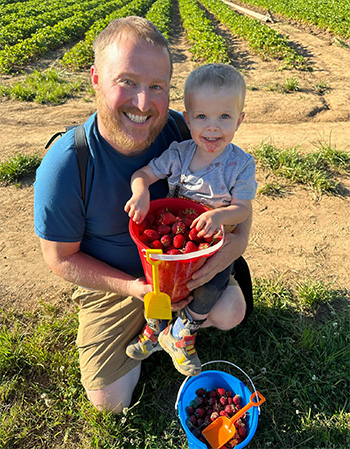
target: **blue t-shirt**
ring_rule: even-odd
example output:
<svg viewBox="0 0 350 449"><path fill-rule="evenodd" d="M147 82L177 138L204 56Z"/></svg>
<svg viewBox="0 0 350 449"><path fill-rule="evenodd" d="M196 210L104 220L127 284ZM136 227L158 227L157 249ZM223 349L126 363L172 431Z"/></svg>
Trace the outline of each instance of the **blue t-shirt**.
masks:
<svg viewBox="0 0 350 449"><path fill-rule="evenodd" d="M86 185L85 206L81 198L80 177L74 143L74 129L68 132L52 145L37 171L34 187L34 225L36 234L43 239L60 242L81 242L81 251L133 276L142 276L143 272L137 248L132 240L128 230L129 218L124 209L126 201L131 197L130 180L132 174L138 169L149 163L151 159L160 155L174 140L181 141L181 135L173 118L170 118L160 134L145 153L138 156L127 157L114 150L100 134L97 127L96 114L93 114L84 125L90 152L87 170ZM162 180L151 186L151 199L166 197L168 190L166 180Z"/></svg>

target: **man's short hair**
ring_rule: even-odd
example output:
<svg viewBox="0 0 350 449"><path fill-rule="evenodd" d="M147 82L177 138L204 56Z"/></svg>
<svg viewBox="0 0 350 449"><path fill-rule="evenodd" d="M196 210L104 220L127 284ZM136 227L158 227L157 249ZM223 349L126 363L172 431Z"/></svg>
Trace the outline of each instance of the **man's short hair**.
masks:
<svg viewBox="0 0 350 449"><path fill-rule="evenodd" d="M135 36L146 41L152 45L155 46L166 48L169 55L171 71L171 75L173 68L172 57L169 44L167 40L153 23L146 19L136 16L128 16L128 17L116 19L110 22L108 26L97 36L93 43L94 59L94 64L98 66L100 60L105 49L118 38L117 37L124 33L128 35Z"/></svg>
<svg viewBox="0 0 350 449"><path fill-rule="evenodd" d="M188 109L188 100L190 94L196 91L207 87L215 90L224 89L232 90L237 94L238 106L242 113L244 105L246 92L246 86L244 78L240 73L240 72L230 65L217 63L213 63L200 66L191 72L185 81L184 94L185 107Z"/></svg>

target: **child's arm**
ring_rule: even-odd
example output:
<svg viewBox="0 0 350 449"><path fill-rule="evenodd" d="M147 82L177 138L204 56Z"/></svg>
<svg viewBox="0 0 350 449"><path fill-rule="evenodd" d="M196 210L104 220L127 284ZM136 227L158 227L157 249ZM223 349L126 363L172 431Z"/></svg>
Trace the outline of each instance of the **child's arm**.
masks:
<svg viewBox="0 0 350 449"><path fill-rule="evenodd" d="M221 225L236 225L245 221L249 215L251 207L251 200L239 200L233 198L230 206L221 207L204 213L194 220L191 226L192 228L196 228L198 232L198 237L202 237L206 238L209 237L215 233Z"/></svg>
<svg viewBox="0 0 350 449"><path fill-rule="evenodd" d="M149 186L160 179L154 175L152 169L147 165L138 170L132 175L131 180L131 185L132 195L125 205L124 210L128 213L129 217L133 219L137 223L141 223L147 215L149 209L150 197L149 190Z"/></svg>

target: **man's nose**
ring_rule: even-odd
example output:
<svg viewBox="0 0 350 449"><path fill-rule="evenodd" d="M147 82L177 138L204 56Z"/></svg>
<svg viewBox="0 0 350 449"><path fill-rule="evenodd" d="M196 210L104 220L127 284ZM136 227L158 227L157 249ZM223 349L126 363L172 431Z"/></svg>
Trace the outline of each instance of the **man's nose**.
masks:
<svg viewBox="0 0 350 449"><path fill-rule="evenodd" d="M151 96L149 90L146 88L140 88L136 94L134 98L134 104L140 111L145 112L149 110L151 105Z"/></svg>

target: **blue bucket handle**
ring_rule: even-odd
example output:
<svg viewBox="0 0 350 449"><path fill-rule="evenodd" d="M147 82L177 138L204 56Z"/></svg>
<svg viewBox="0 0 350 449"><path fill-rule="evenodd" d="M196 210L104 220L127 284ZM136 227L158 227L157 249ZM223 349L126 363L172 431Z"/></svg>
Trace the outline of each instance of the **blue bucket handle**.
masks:
<svg viewBox="0 0 350 449"><path fill-rule="evenodd" d="M212 361L206 362L201 365L203 367L210 364L217 363L225 363L230 365L236 368L244 374L248 379L255 393L256 398L258 403L260 399L257 393L257 391L253 382L247 373L242 369L238 366L231 362L223 360L216 360ZM191 376L187 376L181 385L179 390L175 404L175 410L177 410L178 406L179 399L182 391L187 381ZM257 409L259 416L261 411L260 406L257 406Z"/></svg>

